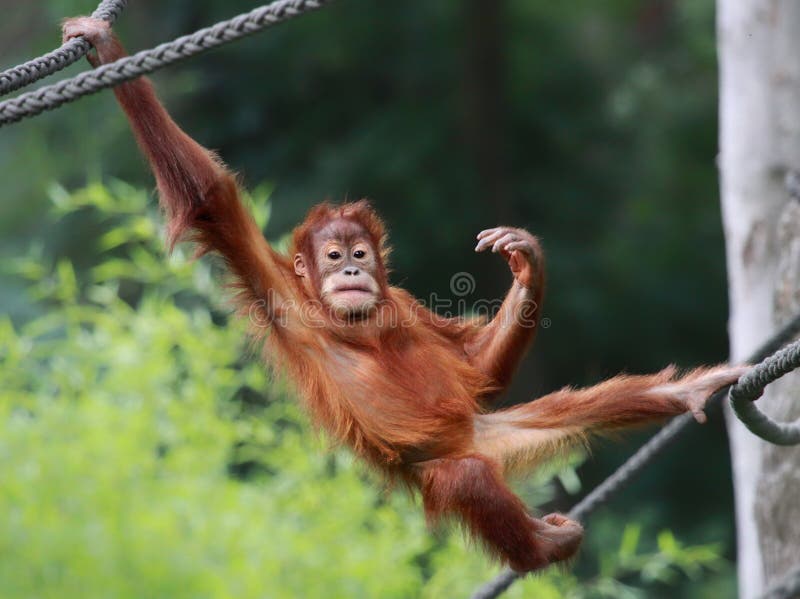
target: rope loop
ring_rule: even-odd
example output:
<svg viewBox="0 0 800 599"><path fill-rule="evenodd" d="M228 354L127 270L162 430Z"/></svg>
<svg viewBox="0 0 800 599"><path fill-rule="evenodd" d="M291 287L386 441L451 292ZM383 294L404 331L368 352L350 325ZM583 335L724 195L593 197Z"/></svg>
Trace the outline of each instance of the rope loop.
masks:
<svg viewBox="0 0 800 599"><path fill-rule="evenodd" d="M767 358L744 375L729 391L729 398L735 414L752 433L773 444L786 446L800 444L800 422L784 423L774 421L760 410L754 402L763 392L766 386L800 366L800 341L797 341Z"/></svg>

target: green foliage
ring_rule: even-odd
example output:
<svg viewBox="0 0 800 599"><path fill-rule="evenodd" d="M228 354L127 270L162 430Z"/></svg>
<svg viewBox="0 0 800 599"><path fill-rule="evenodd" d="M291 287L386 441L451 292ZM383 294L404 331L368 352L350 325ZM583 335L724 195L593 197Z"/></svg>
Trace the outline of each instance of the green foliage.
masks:
<svg viewBox="0 0 800 599"><path fill-rule="evenodd" d="M119 181L105 186L95 182L73 193L54 186L50 194L60 227L88 217L103 222L105 231L94 242L97 259L80 274L64 256L51 263L41 249L9 264L42 314L16 327L8 318L0 320L0 379L4 386L0 409L0 513L0 586L3 598L96 598L427 597L464 596L498 570L456 534L429 535L417 504L402 494L388 494L343 451L328 452L310 431L283 384L269 377L247 349L241 324L225 318L224 301L213 281L214 260L191 263L181 248L165 261L158 218L145 193ZM683 547L666 532L653 552L638 551L639 527L629 526L623 534L619 550L601 556L599 574L585 583L555 569L516 585L508 597L640 597L642 593L622 579L636 572L641 583L670 581L677 571L695 576L720 562L715 547ZM263 187L250 202L263 220L269 215ZM575 485L574 470L567 468L561 479Z"/></svg>

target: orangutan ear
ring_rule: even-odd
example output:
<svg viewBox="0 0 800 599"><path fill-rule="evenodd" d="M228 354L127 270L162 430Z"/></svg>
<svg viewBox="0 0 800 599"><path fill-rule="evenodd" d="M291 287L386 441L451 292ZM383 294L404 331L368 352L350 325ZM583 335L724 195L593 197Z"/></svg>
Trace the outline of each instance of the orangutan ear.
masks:
<svg viewBox="0 0 800 599"><path fill-rule="evenodd" d="M301 253L297 253L294 257L294 269L297 276L302 277L307 277L307 268L303 257Z"/></svg>

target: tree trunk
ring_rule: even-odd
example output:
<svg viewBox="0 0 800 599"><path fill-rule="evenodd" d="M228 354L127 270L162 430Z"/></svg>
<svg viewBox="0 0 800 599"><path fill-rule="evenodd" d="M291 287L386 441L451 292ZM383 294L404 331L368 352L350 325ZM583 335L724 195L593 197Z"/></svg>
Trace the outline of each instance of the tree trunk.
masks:
<svg viewBox="0 0 800 599"><path fill-rule="evenodd" d="M800 168L800 4L795 0L718 0L718 41L720 72L720 150L721 188L730 292L730 329L732 361L741 361L800 309L800 205L788 195L785 182L787 173ZM740 598L756 597L770 583L800 564L800 449L774 447L754 437L729 411L728 420L734 473ZM785 420L800 416L800 379L795 373L770 386L758 405L774 418Z"/></svg>

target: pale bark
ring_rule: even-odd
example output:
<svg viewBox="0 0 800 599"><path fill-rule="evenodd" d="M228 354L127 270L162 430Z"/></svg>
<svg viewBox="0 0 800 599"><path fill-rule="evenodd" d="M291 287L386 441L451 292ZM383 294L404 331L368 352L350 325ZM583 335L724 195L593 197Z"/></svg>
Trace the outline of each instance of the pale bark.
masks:
<svg viewBox="0 0 800 599"><path fill-rule="evenodd" d="M800 209L786 192L785 177L789 170L800 169L800 3L795 0L718 0L718 40L720 71L720 159L722 200L730 291L730 320L731 354L734 361L743 359L800 308L797 288L800 277ZM729 412L728 417L734 474L740 597L755 598L768 583L800 563L800 449L775 448L751 435ZM800 399L797 375L792 375L770 387L759 403L766 413L783 420L800 415Z"/></svg>

